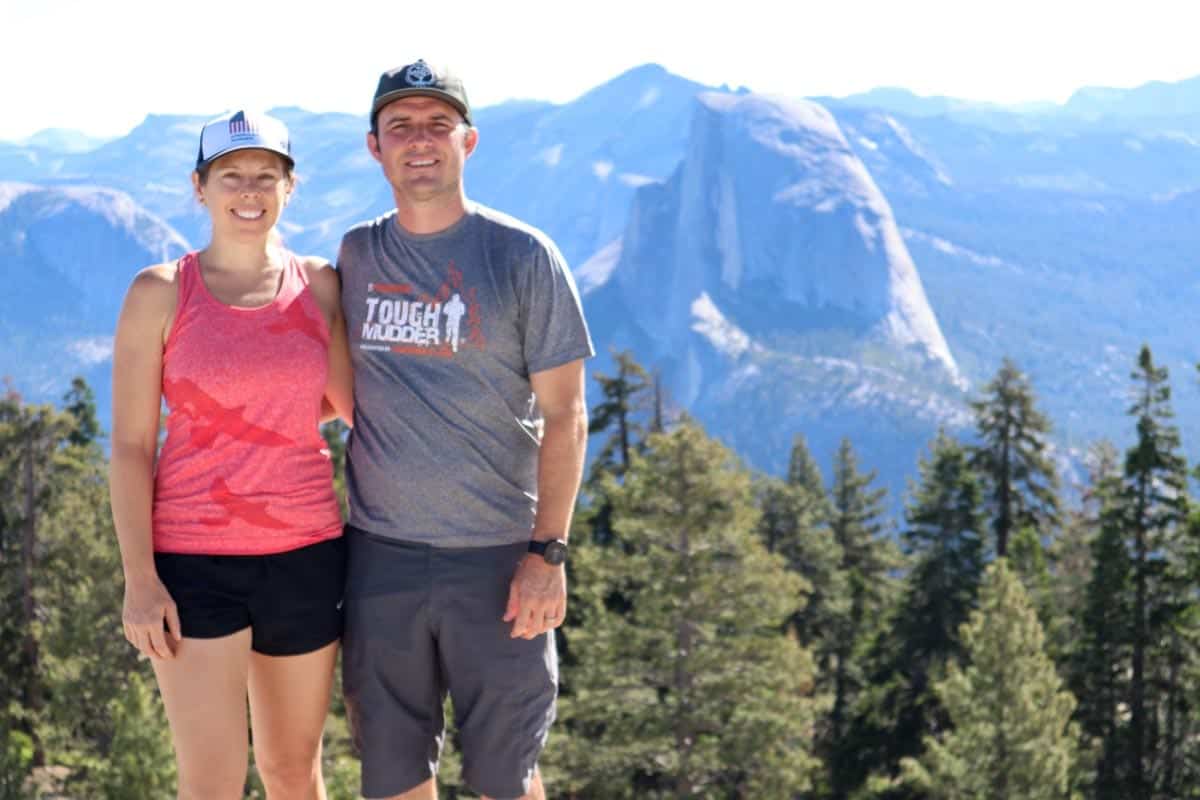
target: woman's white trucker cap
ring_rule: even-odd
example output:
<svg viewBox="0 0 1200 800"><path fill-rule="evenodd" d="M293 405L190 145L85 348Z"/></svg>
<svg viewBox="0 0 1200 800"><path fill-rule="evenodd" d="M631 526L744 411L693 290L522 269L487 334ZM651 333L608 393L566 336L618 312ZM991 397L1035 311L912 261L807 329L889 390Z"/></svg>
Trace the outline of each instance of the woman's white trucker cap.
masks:
<svg viewBox="0 0 1200 800"><path fill-rule="evenodd" d="M291 155L290 138L286 125L279 120L264 113L237 110L226 113L205 123L201 132L200 145L196 165L197 169L230 152L245 149L264 149L279 154L294 168L294 160Z"/></svg>

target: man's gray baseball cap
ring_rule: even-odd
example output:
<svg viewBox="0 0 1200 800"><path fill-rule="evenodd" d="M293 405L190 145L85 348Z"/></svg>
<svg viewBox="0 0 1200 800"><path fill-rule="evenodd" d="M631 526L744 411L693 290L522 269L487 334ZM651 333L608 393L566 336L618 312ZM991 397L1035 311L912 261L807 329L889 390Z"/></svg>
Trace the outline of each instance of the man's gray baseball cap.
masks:
<svg viewBox="0 0 1200 800"><path fill-rule="evenodd" d="M407 96L428 96L443 100L459 111L467 123L471 124L470 107L462 80L449 69L429 65L422 59L414 63L394 68L381 74L374 98L370 118L373 129L379 111L390 102Z"/></svg>

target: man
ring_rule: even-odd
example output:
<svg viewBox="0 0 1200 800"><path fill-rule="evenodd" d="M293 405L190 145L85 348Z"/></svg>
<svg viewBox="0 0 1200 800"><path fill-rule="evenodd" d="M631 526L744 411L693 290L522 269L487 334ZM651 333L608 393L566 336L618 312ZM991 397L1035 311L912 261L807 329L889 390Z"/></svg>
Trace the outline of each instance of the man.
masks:
<svg viewBox="0 0 1200 800"><path fill-rule="evenodd" d="M342 243L339 266L355 371L355 424L349 445L347 481L351 509L343 687L361 756L364 797L415 800L436 797L435 772L443 736L442 697L450 694L463 753L463 779L471 789L489 798L545 797L536 764L555 712L557 665L553 631L564 618L566 538L583 466L587 427L583 360L594 354L573 280L557 249L540 231L466 199L462 169L479 141L462 82L453 74L420 61L382 74L374 97L367 145L393 189L395 211L349 230Z"/></svg>

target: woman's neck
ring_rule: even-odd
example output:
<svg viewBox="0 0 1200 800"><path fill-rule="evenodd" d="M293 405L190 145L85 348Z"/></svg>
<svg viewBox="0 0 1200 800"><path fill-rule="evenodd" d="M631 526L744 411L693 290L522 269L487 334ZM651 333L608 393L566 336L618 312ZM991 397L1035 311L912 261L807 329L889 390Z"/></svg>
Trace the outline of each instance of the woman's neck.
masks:
<svg viewBox="0 0 1200 800"><path fill-rule="evenodd" d="M233 272L246 274L268 272L278 268L279 256L279 247L268 238L250 241L237 241L222 237L213 239L200 253L201 260L206 267L224 272Z"/></svg>

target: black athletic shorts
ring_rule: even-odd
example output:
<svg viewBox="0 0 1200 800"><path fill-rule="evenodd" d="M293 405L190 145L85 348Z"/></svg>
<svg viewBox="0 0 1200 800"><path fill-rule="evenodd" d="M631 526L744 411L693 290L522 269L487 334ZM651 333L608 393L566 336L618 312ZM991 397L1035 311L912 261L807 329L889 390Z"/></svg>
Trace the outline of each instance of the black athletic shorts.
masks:
<svg viewBox="0 0 1200 800"><path fill-rule="evenodd" d="M252 628L252 650L271 657L310 653L340 638L342 626L342 598L345 568L345 540L341 536L279 554L246 556L155 553L155 562L159 577L176 604L184 638L209 639L223 637L248 627Z"/></svg>

